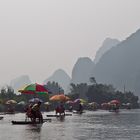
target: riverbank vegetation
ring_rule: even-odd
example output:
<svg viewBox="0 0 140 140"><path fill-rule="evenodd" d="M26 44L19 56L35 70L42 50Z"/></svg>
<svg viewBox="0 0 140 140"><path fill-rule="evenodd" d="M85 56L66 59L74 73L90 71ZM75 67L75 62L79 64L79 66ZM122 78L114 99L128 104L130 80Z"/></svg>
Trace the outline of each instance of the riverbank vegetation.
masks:
<svg viewBox="0 0 140 140"><path fill-rule="evenodd" d="M71 87L68 95L71 99L72 100L76 100L74 99L80 98L85 100L89 103L94 102L98 103L100 105L103 103L107 103L114 99L119 100L121 104L125 104L130 103L132 108L139 108L139 105L138 100L139 100L138 96L135 96L133 92L129 91L126 91L124 92L116 90L112 85L108 85L99 83L98 84L93 76L91 79L90 77L91 84L89 85L85 84L87 83L75 84L71 83L70 87ZM3 87L0 91L0 111L3 111L3 106L6 102L6 101L11 99L16 101L18 103L22 101L24 101L26 104L32 98L36 97L35 95L23 94L16 94L14 90L9 86L5 87ZM54 94L64 93L64 91L60 85L58 83L54 82L48 82L46 86L46 88L48 88L50 93L47 95L38 95L38 98L42 99L45 102L49 102L49 96L56 95ZM22 105L18 104L20 105L17 105L17 109L19 109Z"/></svg>

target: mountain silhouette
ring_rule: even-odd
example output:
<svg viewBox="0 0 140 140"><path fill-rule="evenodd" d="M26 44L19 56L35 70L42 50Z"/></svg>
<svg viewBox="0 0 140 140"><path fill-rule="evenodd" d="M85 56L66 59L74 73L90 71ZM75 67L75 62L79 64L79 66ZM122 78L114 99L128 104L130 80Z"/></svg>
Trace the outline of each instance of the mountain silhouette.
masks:
<svg viewBox="0 0 140 140"><path fill-rule="evenodd" d="M72 73L72 78L71 83L77 84L82 83L90 83L91 72L93 71L95 65L94 63L90 58L86 57L82 57L78 59L73 68Z"/></svg>
<svg viewBox="0 0 140 140"><path fill-rule="evenodd" d="M103 55L100 60L96 65L92 73L92 77L93 76L96 78L97 82L105 83L106 84L113 84L117 89L124 90L124 85L126 90L129 90L137 94L138 95L140 95L139 91L140 91L140 48L140 30L137 30L137 31L120 43L114 47L112 48Z"/></svg>
<svg viewBox="0 0 140 140"><path fill-rule="evenodd" d="M18 92L18 88L19 89L26 85L31 84L31 81L28 75L23 75L21 76L20 76L12 80L11 80L10 85L14 90L16 94Z"/></svg>
<svg viewBox="0 0 140 140"><path fill-rule="evenodd" d="M113 47L120 43L120 41L116 39L108 38L106 38L103 43L102 45L96 53L96 55L94 61L95 64L99 62L100 59L103 55L104 54L108 51Z"/></svg>
<svg viewBox="0 0 140 140"><path fill-rule="evenodd" d="M69 76L64 70L60 69L56 70L52 75L53 76L51 76L45 80L44 81L43 83L47 83L48 81L53 82L53 81L58 83L64 90L65 93L67 91L67 87L69 86L71 78Z"/></svg>

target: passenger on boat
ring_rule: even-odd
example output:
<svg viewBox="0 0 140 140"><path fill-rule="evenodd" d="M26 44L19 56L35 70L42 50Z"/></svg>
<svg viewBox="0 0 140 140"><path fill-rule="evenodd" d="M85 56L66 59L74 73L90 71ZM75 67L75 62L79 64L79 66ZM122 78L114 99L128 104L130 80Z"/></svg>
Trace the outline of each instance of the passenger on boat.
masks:
<svg viewBox="0 0 140 140"><path fill-rule="evenodd" d="M33 116L33 122L36 122L36 118L39 118L39 122L43 123L41 122L43 122L43 118L42 114L40 110L41 102L37 102L39 103L33 105L31 111L31 112Z"/></svg>
<svg viewBox="0 0 140 140"><path fill-rule="evenodd" d="M81 113L83 112L83 104L81 103L79 103L79 107L77 111Z"/></svg>
<svg viewBox="0 0 140 140"><path fill-rule="evenodd" d="M26 120L27 122L28 118L32 119L30 120L33 121L33 116L31 111L32 109L33 104L31 104L33 103L29 104L27 108L25 108L26 114Z"/></svg>
<svg viewBox="0 0 140 140"><path fill-rule="evenodd" d="M59 111L60 115L64 115L65 117L65 108L63 104L60 105L60 111L59 109L60 113Z"/></svg>
<svg viewBox="0 0 140 140"><path fill-rule="evenodd" d="M74 106L70 105L68 110L71 112L73 111L73 107Z"/></svg>
<svg viewBox="0 0 140 140"><path fill-rule="evenodd" d="M55 109L56 116L58 113L60 113L60 107L58 105Z"/></svg>
<svg viewBox="0 0 140 140"><path fill-rule="evenodd" d="M60 105L59 105L55 108L56 116L57 114L61 115L65 115L65 108L63 104L64 103L60 103Z"/></svg>

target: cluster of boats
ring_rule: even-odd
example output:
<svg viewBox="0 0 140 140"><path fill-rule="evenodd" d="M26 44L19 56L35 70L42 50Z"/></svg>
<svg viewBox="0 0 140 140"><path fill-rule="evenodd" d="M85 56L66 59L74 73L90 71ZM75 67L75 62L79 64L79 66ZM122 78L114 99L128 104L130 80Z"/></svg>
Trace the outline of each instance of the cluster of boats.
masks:
<svg viewBox="0 0 140 140"><path fill-rule="evenodd" d="M57 117L63 118L67 116L71 116L74 114L72 113L77 114L81 114L85 112L72 111L74 112L69 113L61 114L63 115L57 114L47 114L45 119L43 119L43 122L39 122L38 118L36 121L37 122L33 122L29 119L31 118L19 121L13 120L10 122L14 125L23 125L34 124L32 125L37 124L42 124L46 122L51 122L52 121L52 117L56 117L59 118ZM0 116L0 120L4 119L4 116ZM2 113L1 115L3 115ZM5 113L4 115L6 115Z"/></svg>

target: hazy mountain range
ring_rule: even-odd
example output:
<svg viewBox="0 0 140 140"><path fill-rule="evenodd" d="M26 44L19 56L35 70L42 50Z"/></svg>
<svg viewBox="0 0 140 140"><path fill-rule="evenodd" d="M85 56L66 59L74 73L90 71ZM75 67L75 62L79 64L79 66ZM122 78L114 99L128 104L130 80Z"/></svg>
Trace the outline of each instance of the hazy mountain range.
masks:
<svg viewBox="0 0 140 140"><path fill-rule="evenodd" d="M140 89L140 60L139 62L140 56L140 30L138 30L138 31L127 38L114 47L110 49L107 53L105 53L97 64L92 74L93 74L98 82L113 84L117 89L119 89L123 90L123 89L125 85L126 90L130 90L137 94L138 95L139 94L140 95L139 91Z"/></svg>
<svg viewBox="0 0 140 140"><path fill-rule="evenodd" d="M58 83L64 90L65 92L67 90L68 86L70 83L71 78L69 76L64 70L60 69L59 69L55 71L52 76L51 76L45 80L44 81L43 83L45 84L46 83L49 81L54 82L52 81L58 82Z"/></svg>
<svg viewBox="0 0 140 140"><path fill-rule="evenodd" d="M30 84L31 82L31 81L28 75L24 75L20 76L16 78L11 80L10 84L11 88L12 86L15 91L17 93L19 89L26 85Z"/></svg>
<svg viewBox="0 0 140 140"><path fill-rule="evenodd" d="M113 47L120 43L120 41L116 39L106 38L103 42L103 44L102 45L96 53L96 55L94 61L95 64L98 63L103 54L104 54Z"/></svg>
<svg viewBox="0 0 140 140"><path fill-rule="evenodd" d="M89 79L92 75L91 74L95 66L94 62L89 58L87 57L82 57L84 58L79 58L75 64L72 71L72 76L71 83L77 84L82 83L88 83L90 82Z"/></svg>
<svg viewBox="0 0 140 140"><path fill-rule="evenodd" d="M138 31L134 33L125 40L121 41L121 42L116 39L107 38L103 43L99 50L97 52L94 61L87 57L83 57L78 59L75 64L73 68L71 78L64 70L60 69L55 71L54 74L44 81L44 83L48 81L55 81L59 83L66 92L68 86L69 88L69 84L72 83L78 84L79 83L85 83L89 84L89 78L93 76L96 80L98 82L108 84L113 84L116 89L120 90L124 90L125 86L125 90L129 90L134 91L135 94L139 95L140 85L140 63L139 59L140 55L139 56L140 50L140 30L138 30ZM22 78L21 76L20 80L16 80L16 79L12 80L11 85L15 87L22 85ZM24 83L29 82L31 82L28 78L26 79L23 75Z"/></svg>
<svg viewBox="0 0 140 140"><path fill-rule="evenodd" d="M72 76L70 77L65 71L61 69L57 70L48 78L43 81L44 84L48 82L49 81L54 81L59 83L59 84L64 90L67 94L69 92L70 84L71 83L77 84L81 83L85 83L89 84L90 82L89 80L92 75L93 70L94 72L95 65L94 61L87 57L80 57L82 58L78 58L78 59L74 65L72 72ZM107 38L103 43L103 44L98 51L98 53L96 55L95 60L99 60L102 55L111 48L119 42L117 39L115 39ZM30 84L31 82L29 76L25 75L18 77L12 80L11 81L10 85L17 91L22 86L26 84Z"/></svg>

